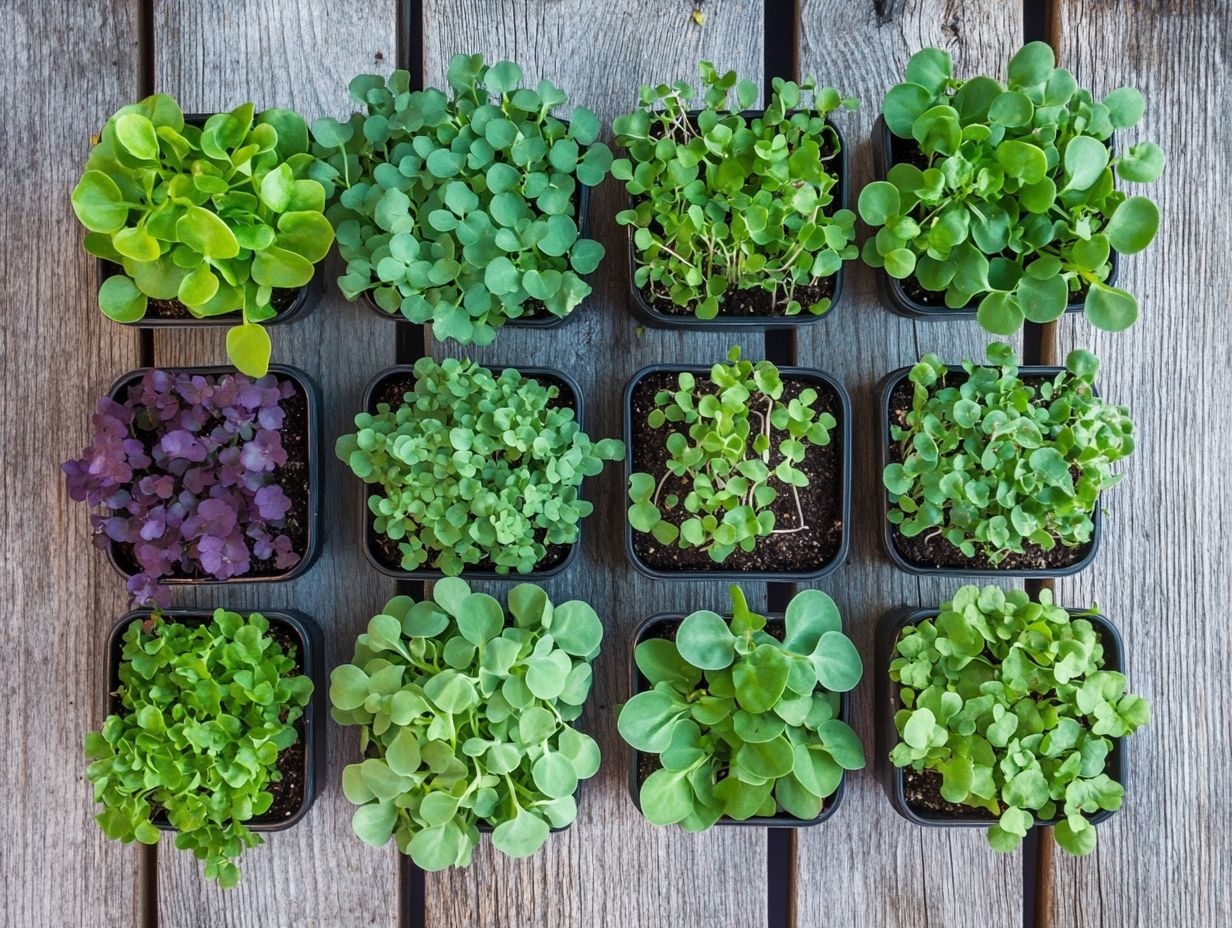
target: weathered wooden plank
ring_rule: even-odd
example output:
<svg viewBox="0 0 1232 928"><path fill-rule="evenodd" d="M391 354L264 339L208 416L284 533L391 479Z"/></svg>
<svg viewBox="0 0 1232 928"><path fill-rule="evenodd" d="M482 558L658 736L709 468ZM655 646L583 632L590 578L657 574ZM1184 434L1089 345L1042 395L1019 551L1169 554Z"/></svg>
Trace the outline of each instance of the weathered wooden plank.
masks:
<svg viewBox="0 0 1232 928"><path fill-rule="evenodd" d="M529 861L510 861L484 844L469 871L429 875L425 885L427 926L479 926L589 924L755 926L766 922L765 835L760 829L716 829L699 837L652 827L640 819L627 794L627 754L615 730L615 707L628 696L628 663L632 628L645 617L660 611L723 606L724 584L650 581L634 572L623 553L625 494L619 464L587 484L597 511L584 523L582 558L569 572L548 583L555 597L588 599L605 619L606 635L586 725L601 741L605 764L595 779L583 785L579 821ZM590 106L605 122L635 106L639 83L696 78L696 61L704 58L758 80L762 72L762 9L752 2L706 3L704 25L694 23L690 4L663 5L632 0L600 5L574 0L558 3L428 0L424 6L424 57L427 83L441 86L449 57L459 50L518 60L531 82L545 76L570 94L570 105ZM630 375L650 363L708 364L721 359L730 345L738 342L759 357L764 343L760 333L742 338L649 329L640 334L628 306L623 230L612 218L625 201L622 187L609 180L591 199L591 233L605 244L608 256L592 280L595 293L563 327L546 331L505 329L489 347L464 353L489 363L559 367L578 379L585 397L587 431L594 437L619 435L622 424L621 393ZM745 585L754 602L765 596L764 583ZM433 345L433 354L460 354L456 346Z"/></svg>
<svg viewBox="0 0 1232 928"><path fill-rule="evenodd" d="M1130 404L1140 432L1138 450L1125 464L1126 481L1108 494L1103 547L1092 570L1057 585L1059 599L1079 606L1094 602L1118 624L1126 643L1132 688L1151 699L1154 721L1129 740L1131 770L1124 809L1100 828L1099 844L1091 857L1075 861L1057 849L1051 924L1058 927L1159 925L1212 926L1225 924L1232 909L1231 814L1226 798L1232 783L1226 761L1232 721L1211 688L1232 662L1232 640L1226 619L1230 594L1226 515L1232 499L1220 460L1226 458L1224 439L1232 425L1227 398L1232 389L1232 351L1225 309L1232 278L1227 259L1228 228L1220 210L1232 192L1231 94L1224 78L1232 55L1232 26L1224 3L1173 3L1166 11L1150 3L1064 3L1057 4L1055 43L1064 64L1099 95L1126 84L1140 88L1148 100L1145 122L1124 143L1150 138L1165 148L1170 163L1160 181L1141 190L1159 202L1163 218L1158 240L1143 253L1121 261L1122 283L1140 298L1141 316L1134 328L1117 336L1072 319L1060 327L1059 357L1077 346L1093 350L1103 362L1099 385L1109 398Z"/></svg>
<svg viewBox="0 0 1232 928"><path fill-rule="evenodd" d="M139 911L138 850L107 841L93 820L92 788L84 778L82 733L101 724L106 711L104 641L126 601L122 584L90 541L86 510L68 498L58 464L78 454L89 439L89 419L98 396L139 357L138 333L110 322L98 311L92 259L84 252L69 198L88 153L90 135L98 132L107 116L136 93L139 71L137 3L119 0L90 5L21 3L9 7L0 40L0 108L6 128L0 141L4 165L11 166L0 212L0 374L0 422L6 459L0 475L0 563L4 564L6 592L0 618L0 650L6 657L0 778L6 798L0 813L0 883L4 888L0 925L68 924L90 926L133 924ZM65 74L90 75L73 86L71 106L62 99Z"/></svg>
<svg viewBox="0 0 1232 928"><path fill-rule="evenodd" d="M872 662L874 625L886 609L905 603L937 604L950 595L962 581L913 578L895 569L876 546L881 516L881 479L875 461L879 423L874 387L882 376L932 350L951 363L970 357L981 359L989 337L972 321L914 321L894 315L879 303L873 274L864 267L848 266L842 303L832 316L797 337L798 363L825 368L843 379L852 396L854 423L853 550L846 566L823 584L841 606L850 631L867 660L867 678L854 697L854 722L869 749L870 769L850 778L844 807L827 825L798 834L797 924L825 926L1005 926L1021 921L1021 855L997 856L980 832L918 828L897 816L873 775ZM850 150L852 205L860 188L874 178L870 131L885 91L900 79L909 55L931 44L953 54L956 74L1002 73L1008 57L1021 43L1021 5L1016 2L944 3L929 0L900 4L830 0L804 0L800 13L799 70L860 98L861 111L838 117Z"/></svg>
<svg viewBox="0 0 1232 928"><path fill-rule="evenodd" d="M352 111L346 85L355 73L389 71L395 55L396 3L371 0L347 4L266 0L227 7L203 1L157 5L154 29L156 88L176 95L187 111L215 112L252 99L258 107L291 106L311 120L324 115L342 116ZM367 566L361 545L356 480L333 455L333 439L350 427L366 382L377 370L395 361L393 327L358 305L346 304L334 285L339 265L334 255L323 268L324 294L314 313L299 322L271 327L274 360L303 368L323 390L323 555L304 577L286 584L261 584L184 594L184 601L203 606L225 602L234 607L294 606L313 616L324 629L328 668L350 658L354 636L393 592L393 584ZM244 855L242 884L225 894L201 879L197 861L168 849L159 859L160 918L163 925L224 924L230 926L329 924L396 924L398 916L398 865L393 847L377 851L362 844L350 830L352 807L338 790L343 765L355 761L356 735L329 724L329 775L311 813L292 830L267 836L267 844ZM159 332L154 357L159 365L225 362L223 329Z"/></svg>

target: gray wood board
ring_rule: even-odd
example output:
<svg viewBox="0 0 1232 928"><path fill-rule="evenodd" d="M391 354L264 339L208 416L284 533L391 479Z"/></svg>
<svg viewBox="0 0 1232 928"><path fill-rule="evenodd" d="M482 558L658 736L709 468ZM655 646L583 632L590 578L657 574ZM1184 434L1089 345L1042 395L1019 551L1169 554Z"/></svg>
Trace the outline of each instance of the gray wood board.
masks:
<svg viewBox="0 0 1232 928"><path fill-rule="evenodd" d="M1227 514L1232 498L1221 463L1232 421L1227 401L1232 385L1227 296L1232 283L1223 205L1232 194L1232 126L1227 75L1232 52L1232 28L1226 3L1188 3L1166 11L1147 3L1058 3L1060 58L1097 97L1125 84L1140 88L1147 100L1146 120L1117 145L1152 139L1165 149L1169 164L1158 183L1128 186L1158 202L1162 216L1158 238L1145 252L1121 259L1119 283L1138 296L1141 317L1133 328L1119 335L1099 332L1080 319L1065 321L1059 332L1059 359L1075 347L1093 350L1101 360L1100 389L1110 400L1129 404L1140 433L1136 452L1120 466L1127 478L1104 497L1108 513L1101 550L1092 569L1056 584L1059 602L1078 607L1095 603L1120 628L1128 655L1130 688L1151 700L1154 720L1127 741L1130 768L1123 810L1099 828L1099 843L1091 856L1078 860L1056 851L1052 924L1060 928L1179 925L1209 928L1226 923L1232 910L1228 755L1232 722L1222 706L1221 685L1232 662Z"/></svg>
<svg viewBox="0 0 1232 928"><path fill-rule="evenodd" d="M8 12L0 40L0 105L7 130L0 135L6 174L0 229L5 258L0 263L0 416L6 460L0 474L3 508L0 544L7 586L0 626L0 647L6 656L4 751L0 753L0 779L6 795L0 821L6 840L0 850L0 883L5 887L0 924L12 926L63 924L101 926L134 922L139 909L139 850L107 840L93 820L92 788L86 780L82 735L101 724L106 712L105 642L114 622L127 608L123 583L91 542L86 506L70 500L58 466L89 443L94 405L116 377L139 362L139 333L106 320L98 310L96 276L69 199L88 155L90 140L111 113L135 94L139 72L136 4L120 0L88 6L21 3ZM65 75L90 75L72 87L72 105L64 105Z"/></svg>
<svg viewBox="0 0 1232 928"><path fill-rule="evenodd" d="M261 0L237 9L200 1L155 6L154 37L156 88L176 95L186 111L215 112L252 100L259 110L275 106L294 108L310 122L326 114L341 118L353 110L346 86L357 72L389 72L395 55L396 4L371 0L347 4ZM301 367L320 385L323 395L321 465L323 488L321 559L304 576L291 582L204 588L183 592L181 602L206 607L221 605L244 609L294 607L315 618L324 632L326 669L350 659L355 635L394 592L394 584L367 565L361 541L360 483L333 454L334 439L352 426L367 380L394 360L394 325L341 298L334 282L341 268L335 253L319 271L324 291L316 310L301 320L270 328L274 361ZM241 885L225 892L200 877L200 863L166 843L159 854L159 906L162 925L290 926L308 924L397 924L399 905L399 868L395 849L366 847L351 831L352 807L339 789L343 766L358 760L357 734L328 722L328 774L309 816L291 829L266 836L266 844L243 854ZM162 330L155 337L155 360L161 366L225 362L224 329Z"/></svg>

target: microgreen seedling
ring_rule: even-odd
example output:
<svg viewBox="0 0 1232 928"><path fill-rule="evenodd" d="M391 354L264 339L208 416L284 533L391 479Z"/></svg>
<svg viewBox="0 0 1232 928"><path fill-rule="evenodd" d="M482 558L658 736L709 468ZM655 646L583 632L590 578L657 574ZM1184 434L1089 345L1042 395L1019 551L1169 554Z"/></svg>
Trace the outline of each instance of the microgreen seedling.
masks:
<svg viewBox="0 0 1232 928"><path fill-rule="evenodd" d="M61 465L71 498L105 510L90 515L96 545L127 544L139 568L127 584L135 605L169 605L169 589L157 581L174 574L201 574L220 581L249 574L257 560L269 562L276 570L289 570L301 560L288 531L294 505L281 484L288 456L282 440L286 401L297 391L293 381L272 374L255 381L242 374L217 376L150 369L117 399L100 398L93 420L94 436L80 458Z"/></svg>
<svg viewBox="0 0 1232 928"><path fill-rule="evenodd" d="M840 783L844 770L862 769L866 758L858 735L839 717L840 695L853 689L863 675L859 652L843 632L840 615L832 599L818 590L804 590L791 600L776 635L767 631L767 619L750 611L739 587L730 587L732 614L728 619L705 609L685 617L672 637L649 637L635 647L635 662L650 687L634 695L620 710L618 726L622 738L637 750L657 755L657 768L646 777L640 788L641 811L653 825L678 824L687 831L705 831L722 817L739 820L783 814L804 820L815 819Z"/></svg>
<svg viewBox="0 0 1232 928"><path fill-rule="evenodd" d="M1105 644L1090 621L1053 604L1051 590L1041 590L1036 603L1024 592L990 587L962 586L935 617L901 629L889 669L890 680L901 685L894 722L900 738L889 756L895 766L940 773L942 799L999 817L988 833L989 843L999 851L1014 851L1036 820L1060 819L1053 830L1058 844L1070 854L1085 855L1096 847L1096 830L1085 816L1121 807L1124 790L1104 770L1115 739L1128 735L1151 719L1147 700L1126 691L1126 679L1121 673L1105 669Z"/></svg>
<svg viewBox="0 0 1232 928"><path fill-rule="evenodd" d="M617 215L618 222L631 228L640 263L634 273L634 283L650 295L690 309L702 320L719 316L724 299L742 289L771 292L779 315L824 314L832 303L828 296L802 304L796 291L837 273L843 260L855 258L854 213L836 205L840 140L826 116L841 105L854 109L857 103L809 79L800 84L775 77L771 101L763 115L750 117L729 110L733 90L740 110L747 109L759 99L756 85L703 61L701 107L694 115L688 110L696 91L685 82L643 87L640 92L641 108L612 122L617 142L629 155L612 163L613 175L624 182L635 204Z"/></svg>
<svg viewBox="0 0 1232 928"><path fill-rule="evenodd" d="M1076 547L1090 542L1100 493L1123 479L1110 466L1134 451L1134 426L1127 407L1104 402L1093 391L1099 361L1089 352L1077 350L1068 355L1065 371L1037 382L1022 379L1011 347L993 342L987 348L988 367L965 361L962 373L952 373L933 355L927 355L911 369L912 403L902 422L889 425L899 461L886 465L882 480L890 495L889 519L905 537L940 535L969 559L981 553L995 566L1012 553L1023 554L1029 544L1048 552L1057 546Z"/></svg>
<svg viewBox="0 0 1232 928"><path fill-rule="evenodd" d="M123 271L105 279L99 291L100 308L109 318L130 324L145 317L149 300L177 300L197 319L242 311L242 322L227 333L227 354L241 372L260 378L268 371L271 340L260 324L277 315L270 301L274 290L306 286L335 239L325 213L325 189L307 175L315 160L309 152L306 122L296 113L275 108L256 115L252 103L209 117L202 126L187 124L176 100L160 93L122 108L105 124L72 197L73 209L88 232L84 242L88 252L122 267Z"/></svg>
<svg viewBox="0 0 1232 928"><path fill-rule="evenodd" d="M1112 252L1127 255L1142 251L1155 237L1160 213L1151 199L1117 190L1113 181L1152 183L1164 169L1164 153L1154 142L1144 141L1113 150L1112 133L1132 128L1142 117L1145 105L1140 91L1122 86L1098 101L1065 68L1057 68L1053 51L1045 42L1029 42L1009 62L1007 84L984 75L961 81L953 77L951 55L932 47L919 52L907 63L906 81L889 90L882 105L888 130L918 148L922 163L903 161L892 166L885 180L870 184L859 194L859 213L876 233L864 243L864 261L898 279L912 278L925 291L944 295L944 305L954 310L978 301L977 319L988 332L1011 335L1026 321L1041 323L1057 320L1070 302L1083 295L1086 318L1096 327L1114 332L1128 328L1138 316L1135 296L1108 283Z"/></svg>
<svg viewBox="0 0 1232 928"><path fill-rule="evenodd" d="M153 820L162 814L176 831L175 845L205 862L204 875L228 889L238 883L241 852L262 842L244 823L267 812L274 800L272 785L281 781L277 756L299 739L296 725L314 690L311 678L297 673L294 647L288 653L269 632L269 621L258 612L244 617L218 608L209 622L193 623L164 619L155 614L148 623L136 618L124 631L117 697L120 708L84 740L95 801L105 807L95 817L106 836L124 843L156 844L160 833Z"/></svg>
<svg viewBox="0 0 1232 928"><path fill-rule="evenodd" d="M814 410L818 391L808 387L789 400L783 400L784 387L778 368L770 362L741 360L741 349L732 347L727 362L712 366L708 385L687 372L678 374L678 390L658 392L647 423L653 431L667 430L666 445L670 456L664 474L657 480L649 473L630 474L628 520L634 531L650 533L662 544L704 549L719 564L735 550L752 551L758 539L776 533L810 531L797 491L810 482L798 465L804 460L806 445L827 446L836 421L831 414ZM793 524L778 526L771 505L782 491L793 495L797 519Z"/></svg>
<svg viewBox="0 0 1232 928"><path fill-rule="evenodd" d="M344 768L343 793L357 806L352 825L363 842L379 848L393 837L400 851L429 872L468 864L479 838L477 824L493 825L492 846L511 857L528 857L545 844L551 828L563 828L575 819L577 785L597 772L601 758L597 742L571 725L581 713L592 683L591 663L599 652L603 628L594 610L581 600L553 604L540 586L520 584L509 590L507 608L488 594L473 592L461 578L444 578L433 585L431 598L418 602L404 595L392 598L358 638L352 662L332 671L330 695L337 723L359 726L363 761Z"/></svg>
<svg viewBox="0 0 1232 928"><path fill-rule="evenodd" d="M319 161L314 173L333 193L329 212L347 268L338 285L349 300L369 291L381 310L417 323L431 322L435 338L487 345L503 322L538 313L566 317L592 290L582 277L594 271L605 253L601 243L579 235L579 185L599 185L611 164L611 151L598 140L599 120L588 108L576 107L565 122L551 114L568 100L565 93L544 79L533 89L522 86L523 68L507 60L487 65L481 55L456 55L449 62L447 77L451 96L436 88L411 92L409 72L357 76L350 84L351 97L365 108L343 123L329 117L312 127Z"/></svg>
<svg viewBox="0 0 1232 928"><path fill-rule="evenodd" d="M356 432L339 437L335 453L358 476L379 490L368 499L377 532L396 542L406 571L428 566L452 575L487 561L498 573L528 573L545 557L548 545L568 545L577 542L580 522L594 507L578 495L583 478L600 473L604 462L624 455L624 443L610 438L594 442L580 429L573 410L558 402L559 388L508 368L496 374L470 361L422 359L414 366L414 384L400 405L380 404L375 414L361 413L355 417Z"/></svg>

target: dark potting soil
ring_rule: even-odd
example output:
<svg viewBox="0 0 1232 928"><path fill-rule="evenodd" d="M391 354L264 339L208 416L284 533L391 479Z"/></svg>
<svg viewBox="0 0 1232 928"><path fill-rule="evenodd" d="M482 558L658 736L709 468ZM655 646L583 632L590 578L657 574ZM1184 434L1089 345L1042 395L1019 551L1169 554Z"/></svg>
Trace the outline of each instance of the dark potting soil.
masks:
<svg viewBox="0 0 1232 928"><path fill-rule="evenodd" d="M796 317L787 317L786 306L790 300L784 293L768 291L760 288L752 288L730 291L722 296L719 302L718 317L780 316L786 318L812 318L813 314L808 311L809 306L834 295L836 279L834 275L795 287L793 297L800 302L802 309ZM680 306L674 303L666 295L654 292L644 287L640 291L644 299L659 312L670 315L687 317L695 315L695 305ZM820 156L823 160L832 158L839 153L831 138L826 138ZM837 210L841 204L833 203L832 208ZM832 167L836 172L839 167L837 161ZM661 234L662 229L654 229ZM837 186L834 193L837 198Z"/></svg>
<svg viewBox="0 0 1232 928"><path fill-rule="evenodd" d="M809 485L798 490L807 530L759 538L751 553L737 548L720 564L699 548L684 549L659 543L650 533L632 532L633 552L651 569L662 570L810 572L821 568L837 555L842 541L841 474L842 409L834 392L826 383L807 378L784 375L783 401L789 401L808 388L816 389L819 395L814 407L818 414L828 411L838 422L831 432L831 443L822 447L806 444L804 460L797 466L809 478ZM647 423L648 414L655 408L654 399L658 391L679 389L676 372L655 372L640 380L631 394L633 471L648 473L658 482L667 471L666 437L675 429L669 424L654 430ZM791 488L772 477L769 482L779 493L770 507L775 514L776 528L795 528L799 521ZM677 494L682 500L689 491L687 480L672 476L664 483L662 495ZM664 512L664 518L678 526L691 515L680 505ZM704 375L697 378L696 397L716 391ZM776 443L771 446L769 465L772 470L783 459ZM782 436L776 429L771 436Z"/></svg>
<svg viewBox="0 0 1232 928"><path fill-rule="evenodd" d="M984 809L950 802L941 796L942 775L934 770L927 769L920 771L907 767L902 770L904 799L911 808L924 811L932 817L939 817L957 820L988 819L998 817Z"/></svg>
<svg viewBox="0 0 1232 928"><path fill-rule="evenodd" d="M400 542L376 533L374 527L374 516L369 509L366 514L366 530L372 546L379 560L390 570L402 570L402 557L399 548ZM386 403L395 408L403 403L405 395L414 389L414 377L408 374L389 377L380 383L372 395L372 412L377 404ZM545 544L545 553L534 569L537 573L558 567L569 555L572 544ZM564 382L548 376L535 375L535 379L558 388L559 392L552 405L557 408L565 407L577 410L576 400L570 387ZM496 567L489 559L476 564L466 566L465 571L495 571ZM547 530L538 530L535 534L537 540L542 544ZM510 571L506 576L511 579L529 576ZM417 569L428 570L436 569L431 563L422 565ZM365 484L365 507L369 494L367 490L370 485Z"/></svg>
<svg viewBox="0 0 1232 928"><path fill-rule="evenodd" d="M788 301L785 294L768 291L758 288L730 291L721 298L718 317L767 316L786 316L785 308ZM832 297L835 289L835 279L832 275L807 285L797 285L793 295L804 307L796 316L800 318L811 318L813 314L808 311L807 307L823 299ZM651 292L643 288L641 292L647 302L657 310L665 314L690 317L695 315L694 305L681 306L674 303L666 296Z"/></svg>
<svg viewBox="0 0 1232 928"><path fill-rule="evenodd" d="M195 316L179 299L165 300L150 298L147 303L146 318L198 320L202 317ZM298 289L279 289L272 290L270 305L280 314L293 304L300 292ZM241 311L233 311L213 318L239 322L242 316Z"/></svg>
<svg viewBox="0 0 1232 928"><path fill-rule="evenodd" d="M268 782L267 789L273 797L270 807L262 814L247 820L246 825L262 825L277 824L290 818L302 807L305 797L307 770L307 758L305 744L305 719L302 715L295 723L297 741L277 755L276 764L280 779ZM289 675L299 675L306 672L303 661L304 643L293 629L268 615L270 624L268 636L279 643L285 653L294 654L295 666ZM113 691L110 708L111 714L119 714L124 711L119 698ZM156 824L167 824L166 816L159 808L151 811L151 820ZM199 621L208 621L212 614L202 613ZM182 617L168 616L165 621L180 621ZM198 621L195 617L184 616L184 619Z"/></svg>
<svg viewBox="0 0 1232 928"><path fill-rule="evenodd" d="M636 781L638 791L647 778L662 766L658 755L634 750L637 756ZM641 640L662 639L674 641L682 619L673 619L658 624ZM785 632L785 626L783 620L769 619L764 629L766 633L781 641ZM820 814L830 808L837 796L837 791L829 796L824 797ZM773 817L791 821L798 821L795 817L781 811ZM638 674L638 692L647 688L645 679ZM719 779L727 777L725 772Z"/></svg>
<svg viewBox="0 0 1232 928"><path fill-rule="evenodd" d="M992 564L986 555L978 551L974 557L968 558L940 534L924 533L911 538L902 534L897 525L891 525L892 540L895 548L904 559L915 565L930 568L949 568L982 570L1063 569L1081 561L1091 551L1091 543L1068 548L1059 544L1049 551L1029 542L1024 543L1024 554L1010 553L999 564ZM906 429L906 415L911 410L913 385L906 378L896 386L891 395L890 412L894 424ZM889 460L893 463L902 463L902 452L897 442L891 442L889 446ZM1021 376L1025 383L1034 386L1052 378L1035 376ZM944 378L936 388L940 390L948 378Z"/></svg>
<svg viewBox="0 0 1232 928"><path fill-rule="evenodd" d="M280 435L287 457L287 462L274 471L274 482L281 486L292 504L284 523L274 534L284 534L290 539L294 551L303 556L307 553L310 521L310 478L308 462L309 430L307 397L298 381L275 374L280 382L290 380L296 389L291 396L281 401L285 416ZM299 562L289 568L277 568L274 558L260 559L253 555L250 561L250 570L237 578L244 581L277 578L296 568ZM142 570L134 555L133 545L125 542L112 542L112 548L117 563L126 574L136 574ZM165 579L213 580L212 576L194 563L194 569L186 572L176 568ZM136 437L145 439L147 451L152 445L157 433L138 432ZM135 482L143 474L134 474ZM219 375L208 375L216 381Z"/></svg>

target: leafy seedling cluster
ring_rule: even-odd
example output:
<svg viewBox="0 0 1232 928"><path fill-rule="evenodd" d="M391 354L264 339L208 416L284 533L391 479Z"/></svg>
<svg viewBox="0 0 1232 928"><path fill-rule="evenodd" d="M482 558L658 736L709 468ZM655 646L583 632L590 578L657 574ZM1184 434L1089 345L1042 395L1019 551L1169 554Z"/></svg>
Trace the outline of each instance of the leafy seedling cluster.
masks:
<svg viewBox="0 0 1232 928"><path fill-rule="evenodd" d="M941 774L941 796L947 801L986 811L999 819L988 831L989 843L999 851L1014 851L1036 820L1058 819L1054 832L1058 844L1072 855L1085 855L1096 847L1096 832L1086 815L1120 808L1124 790L1104 769L1115 739L1128 735L1151 719L1147 700L1126 691L1126 679L1121 673L1105 669L1105 647L1091 622L1053 604L1051 591L1041 589L1037 603L1024 592L990 587L963 586L935 617L901 630L889 671L891 681L902 685L894 720L900 739L889 756L895 766Z"/></svg>
<svg viewBox="0 0 1232 928"><path fill-rule="evenodd" d="M983 75L964 81L954 79L950 54L932 47L916 53L907 65L905 82L893 87L883 99L883 117L892 135L914 144L920 158L893 164L885 179L864 187L857 203L861 217L877 231L863 247L864 261L898 279L912 278L923 290L944 295L944 305L954 310L978 301L977 319L987 331L1011 335L1026 321L1042 323L1058 319L1071 301L1083 298L1086 317L1097 328L1118 332L1131 326L1139 313L1135 296L1108 283L1112 252L1127 255L1141 251L1154 239L1160 214L1152 200L1115 189L1115 179L1143 184L1156 180L1164 168L1164 152L1151 141L1138 142L1118 154L1112 148L1113 131L1130 129L1142 119L1145 103L1139 90L1121 86L1098 102L1065 68L1057 68L1053 51L1045 42L1030 42L1009 60L1007 84Z"/></svg>
<svg viewBox="0 0 1232 928"><path fill-rule="evenodd" d="M691 310L701 320L719 316L725 300L740 291L757 290L772 293L778 315L825 314L831 303L829 296L802 304L796 290L837 274L843 260L856 258L853 211L835 207L841 141L826 116L842 104L855 109L855 100L842 100L833 88L819 88L811 78L800 84L775 77L771 102L762 115L748 116L728 109L733 89L740 109L749 109L758 98L757 85L730 72L719 74L710 62L701 62L701 109L688 111L695 89L684 82L641 87L641 108L612 122L617 142L629 155L612 163L613 175L624 182L634 205L616 215L620 224L630 227L640 261L633 282L647 294ZM800 108L810 94L813 102Z"/></svg>
<svg viewBox="0 0 1232 928"><path fill-rule="evenodd" d="M888 518L904 536L939 535L970 559L981 553L995 566L1012 553L1023 554L1028 543L1048 552L1057 546L1074 547L1090 542L1100 493L1122 480L1111 466L1134 450L1134 426L1127 407L1104 402L1093 391L1099 361L1087 351L1075 350L1067 357L1066 370L1040 382L1023 381L1010 346L994 342L987 347L988 367L964 361L965 378L950 371L935 355L927 355L911 369L912 405L901 421L889 423L899 462L887 464L882 478L891 500Z"/></svg>
<svg viewBox="0 0 1232 928"><path fill-rule="evenodd" d="M523 68L508 60L486 65L482 56L454 55L447 70L450 97L437 88L409 91L410 74L360 75L350 83L351 97L365 108L344 123L327 117L312 126L318 163L315 173L333 192L329 212L347 268L338 285L349 300L369 291L381 310L417 323L431 322L437 339L487 345L505 321L535 314L566 317L592 290L582 278L596 269L605 252L600 242L579 236L579 185L596 186L611 164L611 151L597 140L601 125L590 109L574 108L567 123L551 115L568 97L546 79L532 89L522 86Z"/></svg>
<svg viewBox="0 0 1232 928"><path fill-rule="evenodd" d="M576 817L575 793L580 781L595 775L601 759L597 743L570 724L580 715L592 683L591 663L599 651L603 628L592 607L578 600L554 605L540 586L520 583L508 592L508 612L490 595L472 592L461 578L446 578L433 584L432 598L417 602L405 596L394 597L358 638L352 663L337 667L330 676L333 716L340 724L359 726L364 761L344 768L343 793L358 807L352 823L362 841L378 848L394 838L400 851L428 872L468 864L479 837L477 825L492 826L492 846L511 857L529 857L546 842L550 829L566 827Z"/></svg>
<svg viewBox="0 0 1232 928"><path fill-rule="evenodd" d="M153 617L147 623L137 618L124 631L117 698L120 708L106 719L101 730L86 734L84 744L95 801L104 807L95 817L107 837L126 843L156 844L160 834L154 820L163 815L176 833L175 845L205 862L204 875L228 889L239 881L238 859L244 850L262 842L244 823L269 811L275 798L270 786L281 781L278 755L298 740L297 724L314 690L311 678L298 674L294 647L287 651L269 634L269 621L257 612L246 617L217 608L211 621L196 624Z"/></svg>
<svg viewBox="0 0 1232 928"><path fill-rule="evenodd" d="M774 635L765 617L750 612L740 587L730 587L733 612L729 619L705 610L692 613L680 623L674 638L650 637L636 646L636 666L651 687L636 694L620 709L619 734L636 750L658 755L658 767L641 782L640 807L647 820L656 825L678 824L687 831L705 831L723 817L737 821L783 814L803 820L815 819L840 785L844 770L862 769L866 761L858 734L839 717L840 695L853 689L863 675L859 652L842 631L840 614L832 600L819 590L806 590L793 597Z"/></svg>
<svg viewBox="0 0 1232 928"><path fill-rule="evenodd" d="M158 93L120 109L106 123L72 195L73 209L88 232L84 245L91 254L121 266L123 271L104 280L98 298L104 314L118 322L135 323L145 316L149 300L178 301L197 319L242 311L242 322L227 333L227 355L241 372L260 378L268 371L271 340L260 324L277 315L270 301L274 290L305 287L335 238L325 214L325 187L308 175L316 160L310 152L307 125L297 113L276 108L255 115L252 103L208 117L202 126L188 124L175 99Z"/></svg>
<svg viewBox="0 0 1232 928"><path fill-rule="evenodd" d="M95 541L102 548L114 543L129 545L139 570L127 583L135 605L169 605L169 590L157 581L166 576L204 574L220 581L250 573L255 560L269 562L278 570L290 569L302 559L286 531L293 503L278 480L289 458L282 442L286 400L296 392L294 382L271 375L255 381L242 374L217 376L149 369L117 400L101 397L92 420L94 435L79 459L62 464L71 498L107 510L90 514Z"/></svg>
<svg viewBox="0 0 1232 928"><path fill-rule="evenodd" d="M816 412L817 390L808 387L786 401L779 370L772 362L742 360L740 348L732 347L726 362L712 366L708 383L700 386L692 373L680 372L677 391L658 391L647 423L652 430L669 429L666 446L670 456L660 479L643 472L630 474L628 520L634 530L652 534L661 544L705 550L715 562L721 563L737 548L752 552L758 539L776 533L809 532L797 490L810 484L807 476L798 466L804 459L807 445L826 446L837 420L827 412ZM793 525L779 527L771 506L781 491L770 481L777 481L795 500L797 520ZM682 493L671 490L676 483L683 486Z"/></svg>
<svg viewBox="0 0 1232 928"><path fill-rule="evenodd" d="M594 507L578 495L584 477L599 474L605 462L624 455L624 443L613 439L592 442L579 426L573 410L558 402L559 388L507 367L497 375L471 361L420 359L414 366L414 386L396 408L382 402L374 415L364 411L355 417L356 432L339 437L335 453L363 480L380 488L367 502L375 518L375 531L398 543L403 569L414 570L426 565L454 576L469 566L490 564L497 573L529 573L545 557L548 545L568 545L577 542L580 522Z"/></svg>

